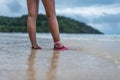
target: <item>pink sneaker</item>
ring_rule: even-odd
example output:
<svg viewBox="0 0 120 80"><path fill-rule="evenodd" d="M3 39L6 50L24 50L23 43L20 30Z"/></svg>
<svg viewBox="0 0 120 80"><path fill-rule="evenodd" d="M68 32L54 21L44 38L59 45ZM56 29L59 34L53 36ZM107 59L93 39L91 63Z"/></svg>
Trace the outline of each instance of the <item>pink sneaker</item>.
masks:
<svg viewBox="0 0 120 80"><path fill-rule="evenodd" d="M56 47L55 45L58 45L62 43L60 41L56 41L55 43L54 41L54 50L60 50L58 51L64 50L68 50L68 48L64 46L60 47Z"/></svg>
<svg viewBox="0 0 120 80"><path fill-rule="evenodd" d="M55 47L54 45L54 50L63 51L64 50L68 50L68 48L64 46L60 47Z"/></svg>

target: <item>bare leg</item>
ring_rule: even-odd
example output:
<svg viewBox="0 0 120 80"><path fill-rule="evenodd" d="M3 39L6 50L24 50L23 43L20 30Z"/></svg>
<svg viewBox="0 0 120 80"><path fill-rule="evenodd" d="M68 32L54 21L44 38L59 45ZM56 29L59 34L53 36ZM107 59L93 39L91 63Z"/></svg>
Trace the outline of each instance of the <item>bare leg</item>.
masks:
<svg viewBox="0 0 120 80"><path fill-rule="evenodd" d="M38 47L36 39L36 20L38 12L39 4L39 0L27 0L28 14L28 19L27 24L28 32L31 43L34 48Z"/></svg>
<svg viewBox="0 0 120 80"><path fill-rule="evenodd" d="M42 0L44 6L46 11L46 14L48 18L48 23L50 31L51 31L54 42L60 41L59 32L58 22L57 22L55 10L55 0Z"/></svg>

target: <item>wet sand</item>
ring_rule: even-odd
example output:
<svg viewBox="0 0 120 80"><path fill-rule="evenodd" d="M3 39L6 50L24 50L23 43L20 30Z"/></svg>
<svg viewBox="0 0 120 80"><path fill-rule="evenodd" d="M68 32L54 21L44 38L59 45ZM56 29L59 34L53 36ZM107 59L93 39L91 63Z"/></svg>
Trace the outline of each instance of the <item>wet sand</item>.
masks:
<svg viewBox="0 0 120 80"><path fill-rule="evenodd" d="M120 80L120 52L120 42L106 41L83 40L76 41L74 40L62 40L63 44L64 44L69 47L70 50L66 51L56 51L52 50L53 46L53 43L51 39L37 38L39 44L44 49L40 50L35 50L30 48L30 43L28 37L7 35L1 35L0 38L0 80Z"/></svg>

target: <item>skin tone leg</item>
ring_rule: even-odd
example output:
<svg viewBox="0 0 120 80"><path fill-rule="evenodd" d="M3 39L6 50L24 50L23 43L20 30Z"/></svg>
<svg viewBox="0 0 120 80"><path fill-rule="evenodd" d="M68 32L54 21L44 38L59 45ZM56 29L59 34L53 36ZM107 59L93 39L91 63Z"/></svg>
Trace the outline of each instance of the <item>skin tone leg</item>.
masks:
<svg viewBox="0 0 120 80"><path fill-rule="evenodd" d="M28 12L28 19L27 24L28 32L31 43L34 48L37 48L38 47L36 39L36 20L39 8L39 0L27 0ZM60 41L59 33L59 29L57 20L55 10L55 0L42 0L43 4L45 8L47 17L48 17L48 22L49 28L51 32L54 42L59 41ZM56 45L57 47L61 47L63 45L61 43Z"/></svg>
<svg viewBox="0 0 120 80"><path fill-rule="evenodd" d="M42 0L43 4L45 8L47 17L48 17L48 23L50 31L51 31L54 42L59 41L60 40L59 35L59 30L58 23L56 18L55 7L55 0Z"/></svg>
<svg viewBox="0 0 120 80"><path fill-rule="evenodd" d="M48 22L49 28L51 32L54 42L60 41L59 33L59 29L58 22L56 17L55 6L55 0L42 0L46 13L46 14L48 18ZM60 44L56 45L57 47L61 47L62 46L61 42Z"/></svg>
<svg viewBox="0 0 120 80"><path fill-rule="evenodd" d="M35 48L38 47L36 39L36 20L38 12L39 4L39 0L27 0L28 14L27 28L29 29L27 29L28 31L29 36L32 46L33 47Z"/></svg>

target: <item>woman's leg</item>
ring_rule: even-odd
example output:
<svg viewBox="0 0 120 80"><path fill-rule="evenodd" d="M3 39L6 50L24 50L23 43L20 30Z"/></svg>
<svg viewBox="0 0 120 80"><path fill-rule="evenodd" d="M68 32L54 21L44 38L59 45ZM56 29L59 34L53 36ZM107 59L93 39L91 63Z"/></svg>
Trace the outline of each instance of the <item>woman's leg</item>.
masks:
<svg viewBox="0 0 120 80"><path fill-rule="evenodd" d="M39 0L27 0L28 14L27 28L29 36L32 46L32 47L37 48L38 47L36 39L36 20L38 12L39 4Z"/></svg>
<svg viewBox="0 0 120 80"><path fill-rule="evenodd" d="M42 0L44 6L46 11L46 14L48 18L48 23L50 31L51 31L54 42L54 50L66 50L69 48L67 48L61 44L59 34L59 29L58 22L56 17L55 6L55 0Z"/></svg>
<svg viewBox="0 0 120 80"><path fill-rule="evenodd" d="M48 23L50 31L51 31L54 42L60 41L59 32L58 22L57 22L55 8L55 0L42 0L44 6L46 11L46 14L48 18Z"/></svg>

